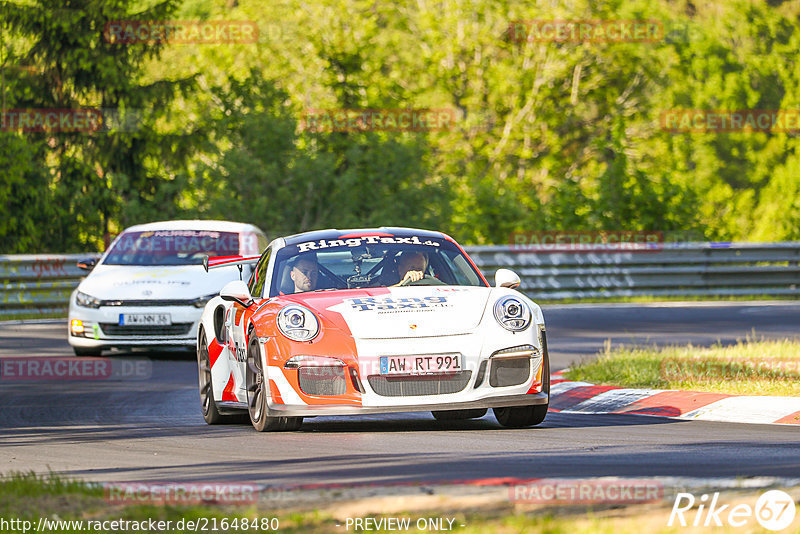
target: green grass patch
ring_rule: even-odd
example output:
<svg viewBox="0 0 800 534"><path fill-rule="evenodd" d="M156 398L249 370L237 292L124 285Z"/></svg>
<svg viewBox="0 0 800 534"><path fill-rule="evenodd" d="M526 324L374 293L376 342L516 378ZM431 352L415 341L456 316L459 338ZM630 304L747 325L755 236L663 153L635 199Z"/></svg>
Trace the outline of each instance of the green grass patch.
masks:
<svg viewBox="0 0 800 534"><path fill-rule="evenodd" d="M0 518L30 521L35 529L40 518L56 521L82 521L82 531L79 525L62 523L59 529L50 528L50 532L128 532L132 529L92 528L97 522L121 520L126 521L170 521L171 529L167 532L276 532L270 526L279 525L277 532L304 532L317 531L317 526L334 533L336 521L330 517L322 517L314 513L276 515L259 508L257 502L243 506L221 505L134 505L114 504L106 501L104 488L100 485L65 479L53 474L43 476L32 473L13 473L0 477ZM259 528L242 529L244 519L251 525L256 520L259 524ZM182 521L185 528L175 528ZM271 518L277 518L277 523L270 523ZM189 522L200 526L189 527Z"/></svg>
<svg viewBox="0 0 800 534"><path fill-rule="evenodd" d="M197 505L193 506L148 505L127 506L105 502L103 486L64 479L52 474L41 476L31 473L13 473L0 477L0 516L5 520L24 520L32 522L27 531L34 532L40 518L47 518L50 522L48 531L56 533L148 531L143 529L104 527L98 530L94 525L108 521L171 521L169 529L160 532L265 532L340 534L344 532L363 532L368 530L348 528L338 504L332 502L313 504L299 511L273 510L264 502L240 506ZM385 518L408 518L412 524L408 532L432 531L416 529L417 519L442 518L442 525L452 525L452 532L467 534L499 533L596 534L677 532L674 528L665 527L669 511L668 503L586 506L518 506L507 499L475 508L474 503L433 506L429 503L414 511L400 511L393 513L366 511L382 504L363 505L364 500L354 504L363 511L357 517L378 519ZM55 527L53 521L82 521L82 531L74 523L71 527L63 523L59 529ZM259 528L243 528L243 519L259 522ZM754 503L758 494L753 493L748 499ZM720 532L738 532L724 527ZM390 532L386 530L374 530L374 525L367 531ZM267 524L260 523L266 518L274 520ZM441 496L431 496L431 500L440 500ZM322 507L323 511L312 509Z"/></svg>
<svg viewBox="0 0 800 534"><path fill-rule="evenodd" d="M136 521L170 521L168 532L239 532L324 533L339 534L345 530L345 520L336 518L332 513L313 510L275 512L265 507L265 503L255 503L244 506L194 505L190 506L155 505L136 505L128 506L106 502L104 488L99 484L90 484L64 479L53 474L42 476L31 473L13 473L0 478L0 517L30 522L29 532L35 529L40 518L44 517L51 521L82 521L82 530L75 524L62 523L59 529L50 528L50 532L123 532L123 529L86 530L97 522L121 520ZM480 515L454 511L439 511L438 516L454 518L454 531L469 532L517 532L526 531L560 533L575 532L566 521L555 521L549 516L530 517L513 514L506 503L495 511ZM438 512L390 514L386 517L410 517L413 524L417 518L436 516ZM259 522L259 528L244 528L242 520ZM380 518L382 514L367 514L373 518ZM200 527L191 528L189 522Z"/></svg>
<svg viewBox="0 0 800 534"><path fill-rule="evenodd" d="M169 532L179 533L200 531L213 532L267 532L340 534L344 532L364 532L360 529L347 528L345 519L335 517L334 512L310 510L276 512L265 508L263 503L237 507L209 505L196 506L143 505L127 506L110 504L104 501L104 490L101 485L67 480L54 475L41 476L31 473L14 473L0 478L0 518L31 521L30 532L37 526L40 516L52 521L49 531L62 533L83 532L128 532L132 530L107 528L103 530L87 529L97 522L121 520L138 521L171 521ZM428 508L424 510L386 514L368 513L360 517L381 518L408 518L411 523L410 531L417 531L416 521L421 518L452 518L452 531L468 534L489 532L504 533L536 532L554 534L636 532L636 528L620 528L620 525L604 524L604 520L585 507L567 507L562 512L557 510L517 511L510 502L504 502L493 508L469 511L461 510ZM277 518L278 529L253 528L243 529L241 520L250 521ZM82 521L83 530L65 523L57 531L51 525L56 521ZM202 526L193 528L188 527L189 521ZM181 521L185 528L175 528ZM236 529L233 520L239 520Z"/></svg>
<svg viewBox="0 0 800 534"><path fill-rule="evenodd" d="M60 319L67 320L67 310L58 312L40 313L31 313L13 314L0 312L0 321L22 321L42 319Z"/></svg>
<svg viewBox="0 0 800 534"><path fill-rule="evenodd" d="M748 339L726 346L716 344L710 347L681 346L655 347L620 347L611 349L608 343L597 359L575 365L565 374L565 378L602 385L637 388L674 389L734 394L796 396L800 395L800 342L788 339L772 341Z"/></svg>

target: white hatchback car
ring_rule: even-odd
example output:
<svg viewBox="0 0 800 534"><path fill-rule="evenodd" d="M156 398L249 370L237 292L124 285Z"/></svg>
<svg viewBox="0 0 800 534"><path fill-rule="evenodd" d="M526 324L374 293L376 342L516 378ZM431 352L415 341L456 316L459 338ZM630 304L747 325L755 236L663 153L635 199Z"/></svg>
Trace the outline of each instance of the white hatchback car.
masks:
<svg viewBox="0 0 800 534"><path fill-rule="evenodd" d="M68 340L77 356L100 356L102 349L143 347L156 348L181 346L192 349L196 346L198 322L205 305L228 282L242 278L247 281L251 268L247 266L242 274L234 265L208 275L203 266L203 259L208 256L237 256L259 254L268 244L265 234L254 225L224 221L178 220L144 224L131 227L121 233L98 261L88 260L78 265L91 272L70 295Z"/></svg>

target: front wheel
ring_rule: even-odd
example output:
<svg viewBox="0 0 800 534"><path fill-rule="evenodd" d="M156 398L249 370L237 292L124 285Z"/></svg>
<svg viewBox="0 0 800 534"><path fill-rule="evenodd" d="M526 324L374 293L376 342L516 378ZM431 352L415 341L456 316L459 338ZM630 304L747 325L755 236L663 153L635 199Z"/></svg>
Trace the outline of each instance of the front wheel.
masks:
<svg viewBox="0 0 800 534"><path fill-rule="evenodd" d="M522 428L537 425L544 421L549 406L545 404L543 405L536 405L515 407L493 408L494 414L497 420L502 426L510 428Z"/></svg>
<svg viewBox="0 0 800 534"><path fill-rule="evenodd" d="M246 380L248 411L252 425L258 432L289 430L298 430L302 424L303 417L277 417L269 416L267 400L270 392L263 366L261 354L261 348L255 335L251 335L247 356Z"/></svg>
<svg viewBox="0 0 800 534"><path fill-rule="evenodd" d="M522 428L537 425L543 422L547 414L549 402L545 404L514 407L493 408L494 414L499 424L505 427L512 428ZM550 386L550 379L549 356L547 352L545 341L544 350L543 373L542 380L543 382L541 391L549 396Z"/></svg>

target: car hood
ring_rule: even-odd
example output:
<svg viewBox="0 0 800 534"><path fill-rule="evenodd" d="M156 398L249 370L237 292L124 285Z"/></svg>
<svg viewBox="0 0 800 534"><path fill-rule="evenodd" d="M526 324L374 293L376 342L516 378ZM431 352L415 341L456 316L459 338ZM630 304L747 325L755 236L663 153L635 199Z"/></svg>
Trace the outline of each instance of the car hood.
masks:
<svg viewBox="0 0 800 534"><path fill-rule="evenodd" d="M417 286L309 293L288 296L284 298L304 305L334 323L337 327L350 332L353 337L365 339L408 338L467 334L475 330L481 321L493 289L485 287Z"/></svg>
<svg viewBox="0 0 800 534"><path fill-rule="evenodd" d="M192 299L216 293L228 282L239 278L238 268L234 267L216 269L207 273L201 265L159 266L133 266L99 265L79 285L78 290L103 300L128 299L132 300L163 299Z"/></svg>

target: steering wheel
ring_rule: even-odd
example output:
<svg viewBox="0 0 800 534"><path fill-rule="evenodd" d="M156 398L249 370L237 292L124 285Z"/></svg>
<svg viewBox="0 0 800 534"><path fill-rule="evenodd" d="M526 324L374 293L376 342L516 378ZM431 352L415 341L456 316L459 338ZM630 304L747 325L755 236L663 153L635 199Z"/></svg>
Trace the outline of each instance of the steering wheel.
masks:
<svg viewBox="0 0 800 534"><path fill-rule="evenodd" d="M406 286L415 286L438 285L447 285L437 278L433 276L425 274L422 279L416 281L412 281L408 277L396 285L399 287Z"/></svg>

